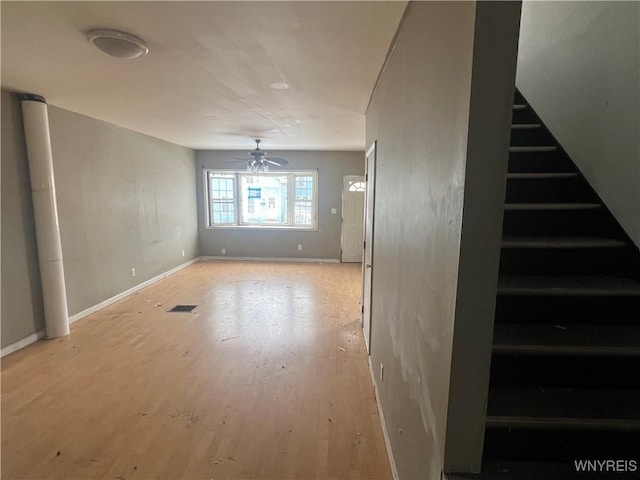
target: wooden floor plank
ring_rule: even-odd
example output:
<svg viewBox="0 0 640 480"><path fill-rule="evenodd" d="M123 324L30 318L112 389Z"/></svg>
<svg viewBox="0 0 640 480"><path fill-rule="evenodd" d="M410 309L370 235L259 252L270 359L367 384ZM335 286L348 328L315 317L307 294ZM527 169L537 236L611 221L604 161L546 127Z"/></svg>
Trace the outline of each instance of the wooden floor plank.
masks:
<svg viewBox="0 0 640 480"><path fill-rule="evenodd" d="M70 337L41 341L2 359L2 478L82 478L89 479L202 478L252 479L267 478L392 478L389 467L371 383L359 317L360 269L358 265L228 262L201 262L185 269L74 324ZM177 303L198 305L192 313L168 313Z"/></svg>

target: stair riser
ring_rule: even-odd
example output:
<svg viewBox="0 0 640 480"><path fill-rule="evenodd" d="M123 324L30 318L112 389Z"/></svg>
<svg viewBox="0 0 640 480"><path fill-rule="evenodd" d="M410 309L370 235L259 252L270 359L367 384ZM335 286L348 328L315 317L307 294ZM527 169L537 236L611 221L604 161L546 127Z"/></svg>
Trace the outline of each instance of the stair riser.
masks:
<svg viewBox="0 0 640 480"><path fill-rule="evenodd" d="M512 128L511 133L511 139L510 146L526 146L533 145L531 146L553 145L555 144L553 138L546 129L542 128L524 129Z"/></svg>
<svg viewBox="0 0 640 480"><path fill-rule="evenodd" d="M619 390L539 389L490 388L487 412L489 420L502 419L502 425L493 428L505 428L505 423L512 428L526 428L521 422L517 422L518 419L529 419L537 416L547 419L555 418L556 422L540 422L544 424L535 428L557 428L561 423L563 428L604 429L614 430L639 431L640 424L633 420L637 415L637 410L640 403L640 390ZM592 419L589 423L580 421L580 419ZM633 419L625 423L623 419Z"/></svg>
<svg viewBox="0 0 640 480"><path fill-rule="evenodd" d="M609 322L617 324L636 324L640 315L640 299L636 297L567 297L555 296L543 297L498 295L497 299L495 323L549 324L554 325L587 324L605 324Z"/></svg>
<svg viewBox="0 0 640 480"><path fill-rule="evenodd" d="M500 263L500 275L551 275L555 276L588 275L618 275L625 276L633 274L633 268L628 250L624 248L574 249L551 249L510 248L502 249Z"/></svg>
<svg viewBox="0 0 640 480"><path fill-rule="evenodd" d="M640 469L638 449L640 442L640 433L634 432L566 431L550 431L530 429L487 429L485 436L484 456L486 460L529 460L533 461L542 459L552 462L565 462L573 464L573 460L587 459L594 460L619 459L636 460ZM638 475L637 471L628 475L615 472L609 473L610 477L604 477L602 473L582 473L581 478L618 478L623 479Z"/></svg>
<svg viewBox="0 0 640 480"><path fill-rule="evenodd" d="M505 200L508 203L521 203L540 202L553 203L574 202L591 203L600 201L597 197L579 176L574 178L550 179L508 179Z"/></svg>
<svg viewBox="0 0 640 480"><path fill-rule="evenodd" d="M615 225L603 210L563 210L549 211L521 210L517 211L505 210L503 224L503 236L524 236L531 235L554 236L568 236L577 235L616 238L618 231Z"/></svg>
<svg viewBox="0 0 640 480"><path fill-rule="evenodd" d="M558 172L575 172L575 168L563 153L559 152L523 153L514 152L510 152L508 169L509 173Z"/></svg>
<svg viewBox="0 0 640 480"><path fill-rule="evenodd" d="M491 383L493 387L528 387L551 388L605 388L636 389L640 388L640 358L636 357L563 356L493 355L491 369Z"/></svg>
<svg viewBox="0 0 640 480"><path fill-rule="evenodd" d="M522 123L539 123L539 119L532 109L528 108L523 109L514 109L513 112L512 122L515 124Z"/></svg>

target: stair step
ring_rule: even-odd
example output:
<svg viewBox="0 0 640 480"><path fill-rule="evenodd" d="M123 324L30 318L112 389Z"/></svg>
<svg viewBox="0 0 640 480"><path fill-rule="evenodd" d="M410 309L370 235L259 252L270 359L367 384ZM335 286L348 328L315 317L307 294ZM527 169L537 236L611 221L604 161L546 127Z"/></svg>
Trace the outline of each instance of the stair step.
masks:
<svg viewBox="0 0 640 480"><path fill-rule="evenodd" d="M565 209L563 202L561 207L550 208L538 207L543 202L533 202L534 206L530 209L523 207L508 208L509 205L522 205L514 202L505 204L503 227L503 236L571 236L594 237L619 238L621 234L620 230L604 208L576 209Z"/></svg>
<svg viewBox="0 0 640 480"><path fill-rule="evenodd" d="M508 295L498 295L496 302L496 308L495 325L534 325L543 324L568 326L575 325L601 325L609 322L616 325L637 325L640 314L640 296L568 296L560 295L539 297L534 295Z"/></svg>
<svg viewBox="0 0 640 480"><path fill-rule="evenodd" d="M612 390L619 389L640 390L640 356L586 356L566 355L562 356L552 355L493 355L490 368L491 382L491 388L540 388L549 389L553 388L562 389L603 389ZM565 414L570 416L574 414Z"/></svg>
<svg viewBox="0 0 640 480"><path fill-rule="evenodd" d="M487 415L495 420L494 427L501 428L507 426L511 417L514 428L523 427L530 422L525 428L559 428L563 422L567 429L592 429L600 428L604 429L633 430L640 426L640 412L637 407L640 403L640 390L611 389L533 388L490 387ZM538 426L537 417L542 425Z"/></svg>
<svg viewBox="0 0 640 480"><path fill-rule="evenodd" d="M505 204L562 204L566 203L573 204L601 204L600 200L576 172L567 172L554 171L550 172L532 172L508 173L505 197Z"/></svg>
<svg viewBox="0 0 640 480"><path fill-rule="evenodd" d="M560 172L572 173L576 172L576 168L562 151L558 151L543 152L539 154L533 154L529 152L510 152L508 164L508 173L537 173Z"/></svg>
<svg viewBox="0 0 640 480"><path fill-rule="evenodd" d="M451 473L447 474L447 480L561 480L585 480L585 473L578 473L573 462L514 461L499 461L483 461L481 473ZM616 473L614 478L618 480L625 480L631 477L623 473Z"/></svg>
<svg viewBox="0 0 640 480"><path fill-rule="evenodd" d="M513 123L511 126L512 129L537 129L542 127L542 124L538 123Z"/></svg>
<svg viewBox="0 0 640 480"><path fill-rule="evenodd" d="M546 146L536 146L533 145L529 146L509 146L509 152L516 153L533 153L548 152L552 152L558 150L557 146L548 145Z"/></svg>
<svg viewBox="0 0 640 480"><path fill-rule="evenodd" d="M562 463L569 467L563 476L547 476L543 473L536 476L522 476L515 471L503 478L510 480L532 479L546 480L550 478L566 480L573 479L587 480L622 479L638 478L638 470L631 472L623 467L622 472L608 471L575 472L575 461L613 459L638 460L638 442L640 434L636 431L590 430L577 430L507 429L487 429L485 436L484 461L516 461Z"/></svg>
<svg viewBox="0 0 640 480"><path fill-rule="evenodd" d="M559 355L602 356L640 356L640 325L552 325L546 324L532 325L497 324L494 329L493 354Z"/></svg>
<svg viewBox="0 0 640 480"><path fill-rule="evenodd" d="M628 246L625 241L608 238L569 236L504 236L502 242L502 248L518 248L541 249L586 249L609 248L620 248Z"/></svg>
<svg viewBox="0 0 640 480"><path fill-rule="evenodd" d="M526 104L514 104L513 106L513 110L520 110L528 108Z"/></svg>
<svg viewBox="0 0 640 480"><path fill-rule="evenodd" d="M575 418L569 417L522 417L500 416L487 416L486 424L487 428L522 429L568 430L601 430L624 431L640 432L640 420L614 419Z"/></svg>
<svg viewBox="0 0 640 480"><path fill-rule="evenodd" d="M579 174L576 172L532 172L528 173L511 173L507 174L507 180L535 180L558 179L566 179L579 177Z"/></svg>
<svg viewBox="0 0 640 480"><path fill-rule="evenodd" d="M602 205L598 203L506 203L504 208L509 211L532 210L542 211L577 210L596 210L602 208Z"/></svg>
<svg viewBox="0 0 640 480"><path fill-rule="evenodd" d="M567 296L590 297L598 296L607 297L640 297L640 282L624 278L612 277L592 277L588 276L576 277L530 276L505 276L499 278L498 287L498 295L554 296Z"/></svg>

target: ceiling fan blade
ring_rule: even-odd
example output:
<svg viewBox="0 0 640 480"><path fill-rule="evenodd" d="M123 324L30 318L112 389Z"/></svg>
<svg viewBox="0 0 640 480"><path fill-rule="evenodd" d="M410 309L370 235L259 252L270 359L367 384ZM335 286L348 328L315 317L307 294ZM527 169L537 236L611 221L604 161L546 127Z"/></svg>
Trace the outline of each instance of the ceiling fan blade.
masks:
<svg viewBox="0 0 640 480"><path fill-rule="evenodd" d="M277 162L281 166L286 165L289 163L286 159L278 157L267 157L267 159L265 160L272 162Z"/></svg>
<svg viewBox="0 0 640 480"><path fill-rule="evenodd" d="M278 167L285 165L271 160L269 159L267 159L266 162L273 165L278 166L280 166Z"/></svg>
<svg viewBox="0 0 640 480"><path fill-rule="evenodd" d="M223 163L228 164L246 163L250 161L250 159L240 159L238 160L227 160Z"/></svg>

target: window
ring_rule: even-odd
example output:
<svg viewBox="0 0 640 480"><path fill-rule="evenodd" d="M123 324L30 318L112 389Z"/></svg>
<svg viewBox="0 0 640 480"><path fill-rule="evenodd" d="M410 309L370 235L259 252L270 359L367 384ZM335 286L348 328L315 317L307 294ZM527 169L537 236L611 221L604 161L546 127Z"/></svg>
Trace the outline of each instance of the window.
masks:
<svg viewBox="0 0 640 480"><path fill-rule="evenodd" d="M227 225L236 223L236 215L234 186L235 180L233 175L214 175L209 176L209 195L211 200L209 211L209 222L212 224Z"/></svg>
<svg viewBox="0 0 640 480"><path fill-rule="evenodd" d="M365 182L359 181L349 181L349 186L348 191L351 192L365 192L366 186Z"/></svg>
<svg viewBox="0 0 640 480"><path fill-rule="evenodd" d="M207 227L262 227L316 230L317 226L317 172L287 172L249 173L211 170L205 170L205 186Z"/></svg>
<svg viewBox="0 0 640 480"><path fill-rule="evenodd" d="M301 224L308 224L312 222L313 208L313 188L314 182L312 176L301 176L299 175L295 177L295 187L294 208L295 222Z"/></svg>

